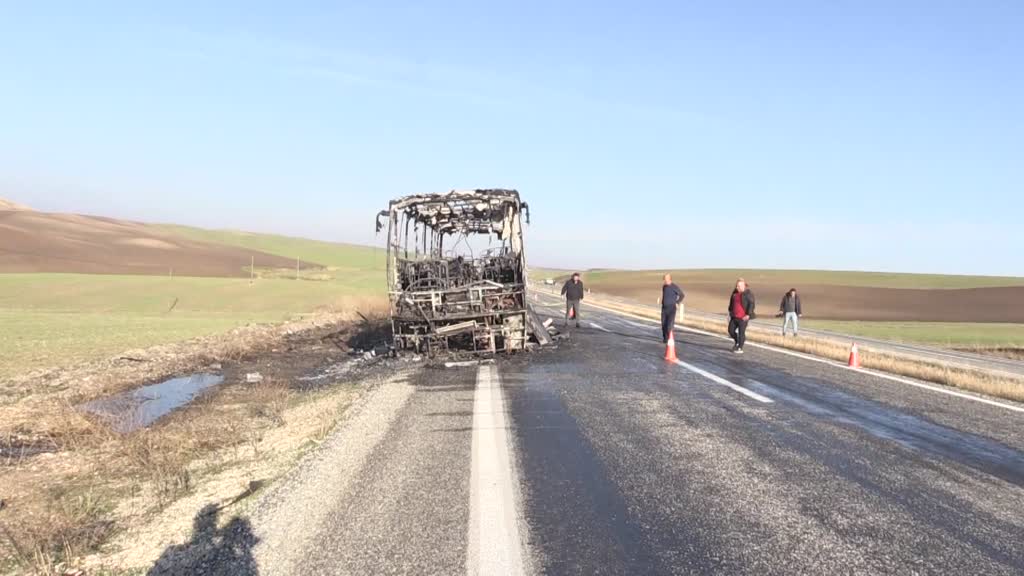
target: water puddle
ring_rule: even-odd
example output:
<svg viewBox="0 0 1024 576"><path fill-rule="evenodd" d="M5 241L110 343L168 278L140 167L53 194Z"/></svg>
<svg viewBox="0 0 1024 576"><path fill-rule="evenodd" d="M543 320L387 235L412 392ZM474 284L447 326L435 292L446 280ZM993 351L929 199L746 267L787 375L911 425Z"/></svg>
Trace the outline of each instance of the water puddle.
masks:
<svg viewBox="0 0 1024 576"><path fill-rule="evenodd" d="M159 383L141 387L112 396L91 401L80 405L78 409L98 415L107 420L115 431L126 433L146 427L172 411L189 403L203 391L222 382L225 377L215 374L201 373L189 376L170 379Z"/></svg>

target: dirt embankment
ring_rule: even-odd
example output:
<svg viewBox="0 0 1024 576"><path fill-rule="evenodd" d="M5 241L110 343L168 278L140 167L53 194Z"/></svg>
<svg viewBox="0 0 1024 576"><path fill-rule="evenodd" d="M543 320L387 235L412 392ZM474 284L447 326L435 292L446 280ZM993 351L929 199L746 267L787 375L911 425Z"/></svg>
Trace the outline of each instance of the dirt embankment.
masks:
<svg viewBox="0 0 1024 576"><path fill-rule="evenodd" d="M37 212L23 209L9 209L0 204L0 272L66 272L100 274L139 274L197 276L232 277L246 276L251 263L263 268L295 268L296 260L247 249L206 243L183 238L145 224L101 217ZM320 265L303 262L303 268L316 268Z"/></svg>
<svg viewBox="0 0 1024 576"><path fill-rule="evenodd" d="M809 318L837 320L1024 323L1024 286L954 289L906 289L824 285L814 284L796 286L779 284L755 284L751 286L757 298L760 315L771 315L777 310L783 294L791 288L797 288L801 296L804 314ZM728 284L690 283L685 277L674 278L686 293L687 309L724 313L732 286ZM642 286L619 282L590 282L589 287L595 291L634 299L640 302L653 303L660 294L660 285Z"/></svg>
<svg viewBox="0 0 1024 576"><path fill-rule="evenodd" d="M187 540L194 519L206 508L227 511L290 467L299 454L320 442L366 388L381 379L391 378L415 364L354 355L351 351L371 347L387 340L387 322L372 315L367 322L353 314L326 314L291 324L250 326L225 334L133 351L108 359L70 368L36 372L0 382L0 550L0 572L57 574L86 565L98 572L145 569L170 544ZM118 434L106 419L75 409L82 402L195 371L220 373L225 382L149 427ZM259 382L249 381L248 373L260 373Z"/></svg>

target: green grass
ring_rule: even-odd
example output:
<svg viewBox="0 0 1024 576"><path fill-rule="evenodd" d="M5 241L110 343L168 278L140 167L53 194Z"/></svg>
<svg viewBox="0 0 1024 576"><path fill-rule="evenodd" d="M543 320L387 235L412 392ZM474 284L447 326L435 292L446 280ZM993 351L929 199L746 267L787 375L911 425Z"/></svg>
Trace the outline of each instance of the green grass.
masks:
<svg viewBox="0 0 1024 576"><path fill-rule="evenodd" d="M157 317L116 314L44 311L0 310L0 320L5 328L0 334L0 349L3 353L0 363L0 378L13 376L28 370L66 365L114 355L129 349L179 341L195 337L226 331L240 324L239 320L227 317L207 318L192 316Z"/></svg>
<svg viewBox="0 0 1024 576"><path fill-rule="evenodd" d="M227 245L256 250L288 258L295 258L333 268L339 271L362 270L380 270L383 278L386 252L381 248L327 242L267 234L261 234L229 230L210 230L174 225L156 225L157 228L191 239L210 243Z"/></svg>
<svg viewBox="0 0 1024 576"><path fill-rule="evenodd" d="M929 322L878 322L801 320L801 326L816 328L865 337L949 347L978 348L992 348L1003 347L1024 348L1024 324Z"/></svg>
<svg viewBox="0 0 1024 576"><path fill-rule="evenodd" d="M684 284L688 282L719 282L729 286L739 277L743 277L753 284L776 283L797 285L818 284L865 287L893 288L943 289L1015 286L1024 286L1024 278L1017 277L916 274L846 271L741 269L680 269L670 270L677 281ZM664 271L660 270L630 271L618 270L593 270L585 273L585 279L595 283L629 283L646 282L657 286Z"/></svg>
<svg viewBox="0 0 1024 576"><path fill-rule="evenodd" d="M4 328L0 333L0 377L10 376L24 370L68 364L112 355L127 349L171 342L221 332L250 323L279 322L321 309L340 308L351 305L353 298L371 297L383 294L383 273L375 269L354 269L329 280L259 279L251 285L249 279L65 274L0 274L0 320Z"/></svg>
<svg viewBox="0 0 1024 576"><path fill-rule="evenodd" d="M221 332L250 323L281 322L316 310L351 306L352 300L384 295L385 252L380 249L279 236L230 231L215 231L172 225L155 225L159 229L195 240L254 249L325 266L327 270L303 270L297 280L292 270L257 270L258 280L251 285L248 279L76 274L0 274L0 378L32 369L63 365L114 355L127 349L163 344Z"/></svg>

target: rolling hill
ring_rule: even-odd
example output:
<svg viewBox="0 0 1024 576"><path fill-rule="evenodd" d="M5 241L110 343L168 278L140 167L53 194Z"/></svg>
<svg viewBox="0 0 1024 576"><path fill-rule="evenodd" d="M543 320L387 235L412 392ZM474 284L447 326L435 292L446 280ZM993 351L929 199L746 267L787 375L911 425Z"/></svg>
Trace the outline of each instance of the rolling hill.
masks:
<svg viewBox="0 0 1024 576"><path fill-rule="evenodd" d="M0 273L19 272L63 272L67 273L169 275L220 277L239 277L248 275L251 262L262 268L295 268L297 254L274 254L242 245L221 243L179 233L162 226L95 216L48 213L29 210L7 201L0 201ZM319 263L307 261L299 264L306 268L323 266Z"/></svg>

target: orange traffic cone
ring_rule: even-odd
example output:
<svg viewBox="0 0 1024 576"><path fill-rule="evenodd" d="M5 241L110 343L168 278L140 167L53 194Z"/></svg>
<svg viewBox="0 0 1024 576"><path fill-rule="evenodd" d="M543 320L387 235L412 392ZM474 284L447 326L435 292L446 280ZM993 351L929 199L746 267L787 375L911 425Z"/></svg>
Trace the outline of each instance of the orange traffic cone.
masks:
<svg viewBox="0 0 1024 576"><path fill-rule="evenodd" d="M860 368L861 366L859 355L858 347L856 343L854 342L851 347L850 354L848 362L848 367L853 368Z"/></svg>
<svg viewBox="0 0 1024 576"><path fill-rule="evenodd" d="M667 361L674 362L678 360L676 355L675 346L674 335L674 331L670 332L668 340L666 344L665 360Z"/></svg>

